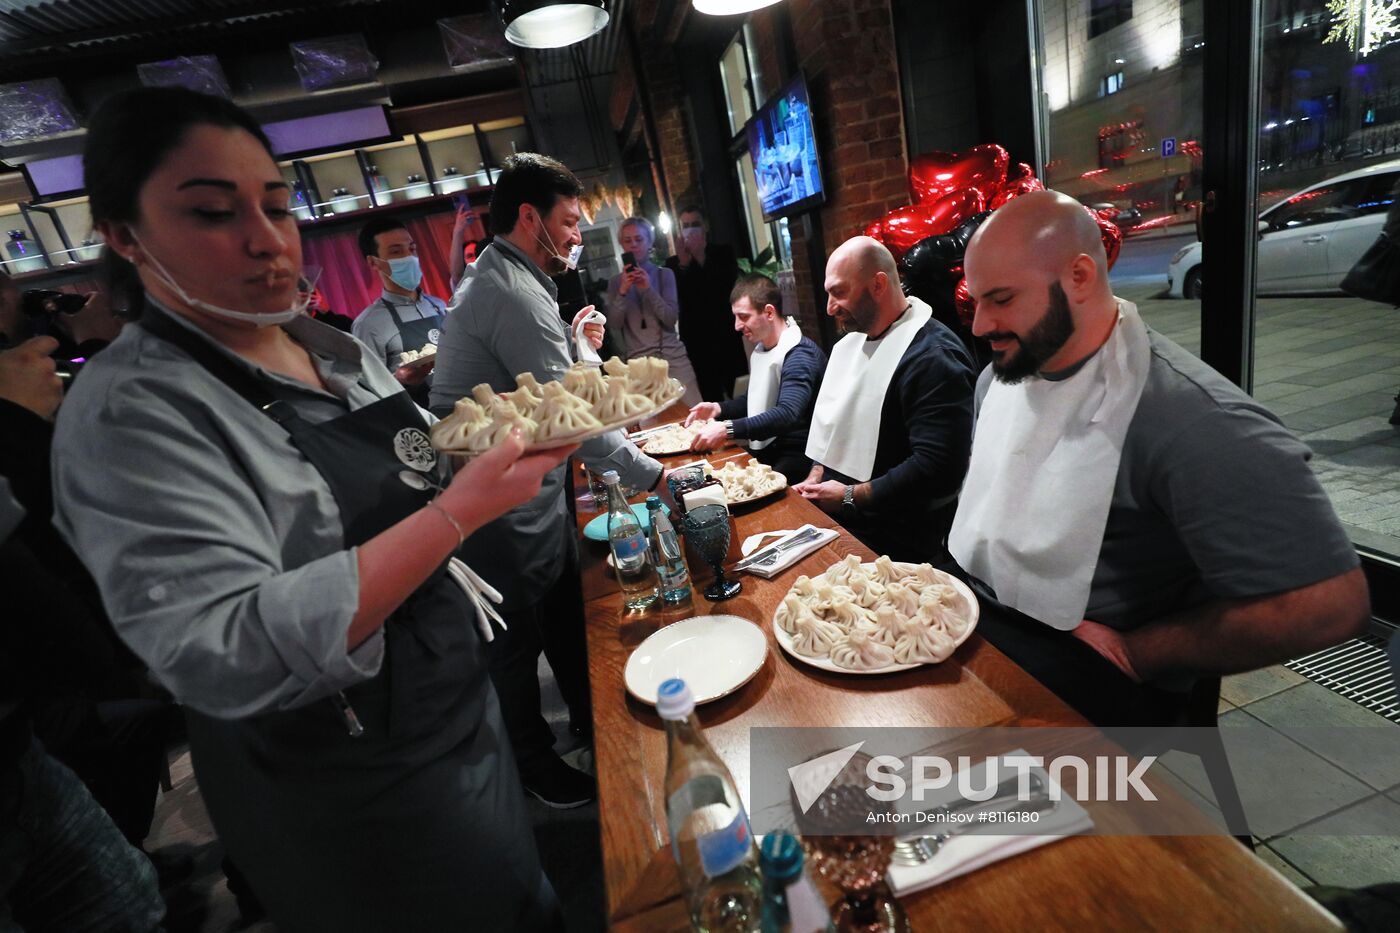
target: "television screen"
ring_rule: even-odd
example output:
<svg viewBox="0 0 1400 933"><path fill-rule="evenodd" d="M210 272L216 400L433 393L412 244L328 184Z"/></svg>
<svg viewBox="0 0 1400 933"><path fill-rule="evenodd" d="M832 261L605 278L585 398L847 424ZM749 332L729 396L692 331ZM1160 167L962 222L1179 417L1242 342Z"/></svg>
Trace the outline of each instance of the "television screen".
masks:
<svg viewBox="0 0 1400 933"><path fill-rule="evenodd" d="M824 202L825 197L805 77L799 74L752 117L747 126L748 143L754 168L756 187L766 223L813 208Z"/></svg>

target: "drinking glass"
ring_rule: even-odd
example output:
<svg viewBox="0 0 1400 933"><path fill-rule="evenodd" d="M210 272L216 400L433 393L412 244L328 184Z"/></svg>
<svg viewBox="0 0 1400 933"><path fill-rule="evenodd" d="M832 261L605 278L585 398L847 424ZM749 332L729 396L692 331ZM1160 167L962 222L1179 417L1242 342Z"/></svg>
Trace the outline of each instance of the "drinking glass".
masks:
<svg viewBox="0 0 1400 933"><path fill-rule="evenodd" d="M704 467L698 466L691 466L677 469L670 472L667 476L667 485L676 508L679 512L684 513L683 497L685 493L697 487L705 481Z"/></svg>
<svg viewBox="0 0 1400 933"><path fill-rule="evenodd" d="M734 597L742 590L741 581L726 579L722 566L730 545L730 520L726 506L715 504L707 504L689 510L682 520L688 540L702 559L711 565L715 572L715 580L703 589L705 596L714 602Z"/></svg>
<svg viewBox="0 0 1400 933"><path fill-rule="evenodd" d="M850 833L866 824L869 813L893 810L893 804L874 800L865 792L865 775L870 756L858 752L798 820L804 846L816 871L842 891L845 897L832 915L839 933L907 933L910 928L908 919L884 881L892 857L894 838L890 836L855 835Z"/></svg>

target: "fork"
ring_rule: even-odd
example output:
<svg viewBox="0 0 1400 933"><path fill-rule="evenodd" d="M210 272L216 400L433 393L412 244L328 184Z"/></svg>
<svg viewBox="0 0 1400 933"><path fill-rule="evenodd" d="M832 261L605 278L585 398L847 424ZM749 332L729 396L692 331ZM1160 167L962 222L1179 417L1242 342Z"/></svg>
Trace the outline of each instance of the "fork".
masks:
<svg viewBox="0 0 1400 933"><path fill-rule="evenodd" d="M776 562L783 553L797 546L807 543L818 536L821 532L814 530L810 530L775 546L771 553L755 561L754 566L770 565Z"/></svg>
<svg viewBox="0 0 1400 933"><path fill-rule="evenodd" d="M932 859L950 839L998 824L973 821L959 824L945 832L897 838L894 845L893 861L905 865L921 865ZM990 811L997 812L1053 813L1059 807L1059 801L1041 798L1003 810Z"/></svg>

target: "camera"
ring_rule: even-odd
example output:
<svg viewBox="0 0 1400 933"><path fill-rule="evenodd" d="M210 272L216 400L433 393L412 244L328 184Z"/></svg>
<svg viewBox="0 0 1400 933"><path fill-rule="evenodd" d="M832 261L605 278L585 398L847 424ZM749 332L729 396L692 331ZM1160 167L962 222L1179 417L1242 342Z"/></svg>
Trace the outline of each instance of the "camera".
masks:
<svg viewBox="0 0 1400 933"><path fill-rule="evenodd" d="M25 315L34 316L61 314L73 315L79 312L85 307L89 299L88 295L44 289L32 289L22 293L22 310Z"/></svg>

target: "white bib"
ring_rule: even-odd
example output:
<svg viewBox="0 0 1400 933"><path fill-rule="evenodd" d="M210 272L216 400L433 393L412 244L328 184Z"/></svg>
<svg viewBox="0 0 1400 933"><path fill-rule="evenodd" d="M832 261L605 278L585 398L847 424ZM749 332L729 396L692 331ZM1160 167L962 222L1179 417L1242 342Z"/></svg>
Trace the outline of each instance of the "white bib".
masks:
<svg viewBox="0 0 1400 933"><path fill-rule="evenodd" d="M1124 442L1148 376L1151 349L1146 328L1132 303L1120 300L1117 324L1105 345L1069 378L1053 381L1033 376L1013 386L994 380L982 404L976 425L971 460L949 537L949 550L963 568L991 586L999 601L1059 630L1073 630L1083 619L1107 521Z"/></svg>
<svg viewBox="0 0 1400 933"><path fill-rule="evenodd" d="M894 372L908 347L932 315L930 307L918 298L909 297L909 307L881 338L872 340L862 333L849 333L833 348L816 401L805 454L813 461L860 482L871 480L885 395Z"/></svg>
<svg viewBox="0 0 1400 933"><path fill-rule="evenodd" d="M754 350L750 359L750 376L746 394L747 416L751 418L772 408L778 399L782 366L787 353L801 342L802 332L793 318L787 318L785 327L774 347L770 349L759 347ZM767 446L776 438L753 439L748 442L749 449L757 450Z"/></svg>

